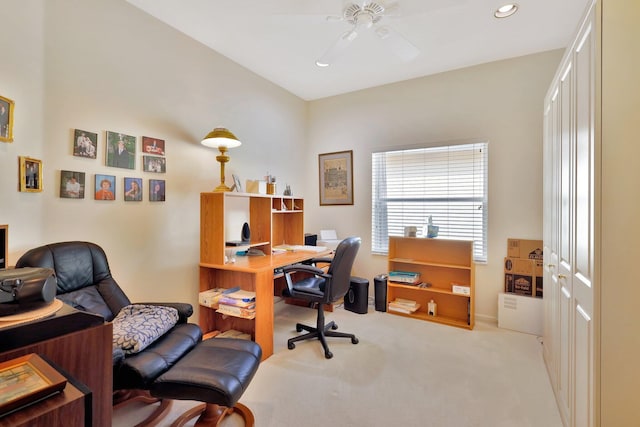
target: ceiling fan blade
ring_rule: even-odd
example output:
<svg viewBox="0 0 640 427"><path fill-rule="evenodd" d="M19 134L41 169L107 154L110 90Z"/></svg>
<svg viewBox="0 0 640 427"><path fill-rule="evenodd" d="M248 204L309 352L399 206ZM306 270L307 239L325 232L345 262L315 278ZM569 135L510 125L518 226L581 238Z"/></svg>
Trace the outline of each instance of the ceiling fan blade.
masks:
<svg viewBox="0 0 640 427"><path fill-rule="evenodd" d="M401 59L406 62L408 62L416 58L420 53L419 49L403 36L389 26L378 26L374 31L375 33L382 41L386 45Z"/></svg>
<svg viewBox="0 0 640 427"><path fill-rule="evenodd" d="M358 35L357 31L354 29L343 33L334 44L316 61L316 65L323 67L329 66L344 51Z"/></svg>

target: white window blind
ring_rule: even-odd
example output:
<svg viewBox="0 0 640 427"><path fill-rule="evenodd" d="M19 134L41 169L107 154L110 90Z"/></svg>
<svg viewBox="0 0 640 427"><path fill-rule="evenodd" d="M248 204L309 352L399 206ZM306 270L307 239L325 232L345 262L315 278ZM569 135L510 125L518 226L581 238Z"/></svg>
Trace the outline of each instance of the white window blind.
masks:
<svg viewBox="0 0 640 427"><path fill-rule="evenodd" d="M422 236L422 230L431 215L434 226L439 226L438 238L465 239L474 241L474 261L487 262L487 196L488 142L467 144L378 152L372 154L372 252L382 254L388 253L388 236L404 236L404 226L417 226L418 236Z"/></svg>

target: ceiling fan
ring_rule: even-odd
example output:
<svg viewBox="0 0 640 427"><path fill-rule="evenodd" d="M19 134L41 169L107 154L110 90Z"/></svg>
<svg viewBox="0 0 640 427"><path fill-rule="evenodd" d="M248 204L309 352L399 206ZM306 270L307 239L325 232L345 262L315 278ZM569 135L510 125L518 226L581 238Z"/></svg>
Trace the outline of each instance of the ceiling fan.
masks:
<svg viewBox="0 0 640 427"><path fill-rule="evenodd" d="M347 2L343 9L342 16L328 16L327 21L345 21L353 26L350 30L342 34L332 46L316 61L316 65L323 67L328 66L345 51L352 42L362 33L366 31L371 31L381 40L390 47L393 52L401 59L407 62L412 60L420 54L419 50L408 40L388 25L383 25L379 23L389 17L398 16L399 4L395 3L386 6L381 2L366 0L356 2L352 0Z"/></svg>

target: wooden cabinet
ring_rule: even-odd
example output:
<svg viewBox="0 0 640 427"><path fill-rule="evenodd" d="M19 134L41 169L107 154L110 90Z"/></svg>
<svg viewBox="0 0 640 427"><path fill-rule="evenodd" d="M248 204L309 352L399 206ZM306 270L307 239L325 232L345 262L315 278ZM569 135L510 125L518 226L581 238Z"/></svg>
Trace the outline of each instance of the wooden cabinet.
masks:
<svg viewBox="0 0 640 427"><path fill-rule="evenodd" d="M584 16L562 60L545 98L544 111L544 182L543 187L544 271L545 297L543 355L563 423L567 427L622 426L639 425L637 386L640 381L640 370L636 361L640 343L634 324L640 292L635 266L640 256L640 248L634 244L639 232L640 203L635 195L640 172L636 165L640 150L637 140L640 126L637 116L640 88L632 77L638 69L639 53L636 45L640 34L640 4L602 0L589 0Z"/></svg>
<svg viewBox="0 0 640 427"><path fill-rule="evenodd" d="M420 273L420 282L429 283L428 288L388 281L387 288L387 300L389 304L397 298L413 300L421 306L414 313L406 314L388 310L389 313L407 316L470 329L474 328L474 294L475 266L473 260L473 242L458 240L392 237L389 240L388 267L390 271L402 271ZM453 293L453 285L469 287L469 295ZM428 315L428 304L432 299L437 305L436 316Z"/></svg>

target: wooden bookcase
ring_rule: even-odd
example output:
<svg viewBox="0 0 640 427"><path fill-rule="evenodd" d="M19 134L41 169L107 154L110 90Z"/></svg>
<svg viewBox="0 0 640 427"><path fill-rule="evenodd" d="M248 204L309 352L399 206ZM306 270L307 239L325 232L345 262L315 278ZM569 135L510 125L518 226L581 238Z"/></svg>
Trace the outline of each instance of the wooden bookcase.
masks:
<svg viewBox="0 0 640 427"><path fill-rule="evenodd" d="M398 298L413 300L420 304L420 308L414 313L406 314L388 310L389 313L471 329L474 327L474 286L475 266L473 260L473 242L459 240L393 237L389 238L388 266L389 271L403 271L420 273L420 282L429 283L430 287L421 287L388 281L387 288L387 299L388 303ZM452 289L454 284L470 287L470 295L453 293ZM428 316L428 304L431 299L437 304L436 316Z"/></svg>
<svg viewBox="0 0 640 427"><path fill-rule="evenodd" d="M224 315L216 312L215 308L199 306L199 324L204 333L215 333L233 329L249 334L263 349L263 360L273 354L273 319L274 269L292 263L301 262L306 256L299 253L272 255L272 247L283 244L294 245L304 245L304 236L303 199L285 196L264 195L251 193L201 193L200 258L199 292L214 288L229 288L238 286L242 289L256 292L256 319L248 319ZM225 263L225 252L233 253L240 248L226 245L228 229L233 228L232 233L247 218L250 229L250 246L262 250L266 256L236 256L235 263Z"/></svg>

